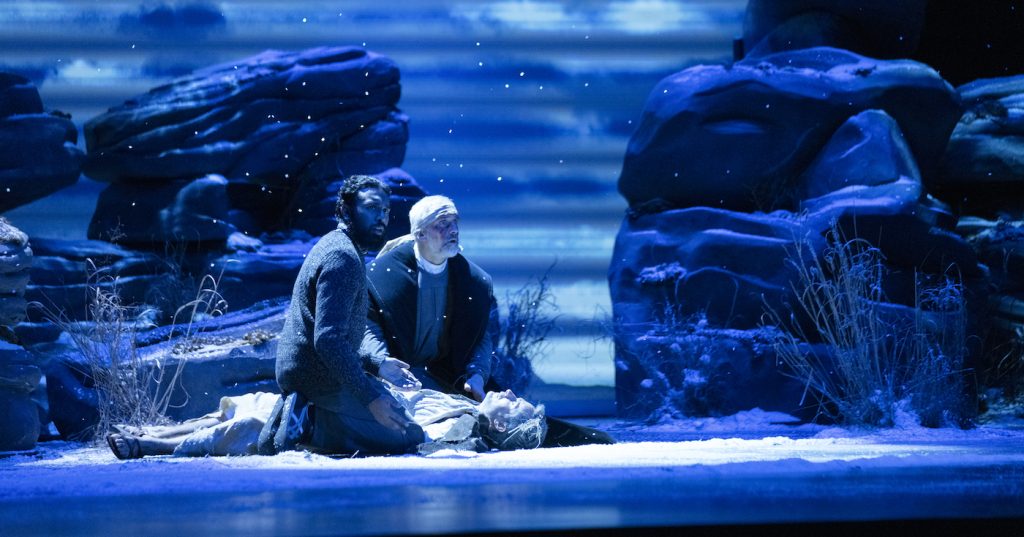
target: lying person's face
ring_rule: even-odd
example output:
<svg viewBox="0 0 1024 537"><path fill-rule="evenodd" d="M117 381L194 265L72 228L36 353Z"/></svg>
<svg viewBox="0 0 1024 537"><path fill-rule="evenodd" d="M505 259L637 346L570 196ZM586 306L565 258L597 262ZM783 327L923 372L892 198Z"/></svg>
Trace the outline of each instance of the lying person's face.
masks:
<svg viewBox="0 0 1024 537"><path fill-rule="evenodd" d="M479 411L488 418L490 425L501 433L508 429L510 423L517 420L525 420L534 417L537 412L535 406L526 400L519 398L510 390L499 392L488 392L478 407Z"/></svg>

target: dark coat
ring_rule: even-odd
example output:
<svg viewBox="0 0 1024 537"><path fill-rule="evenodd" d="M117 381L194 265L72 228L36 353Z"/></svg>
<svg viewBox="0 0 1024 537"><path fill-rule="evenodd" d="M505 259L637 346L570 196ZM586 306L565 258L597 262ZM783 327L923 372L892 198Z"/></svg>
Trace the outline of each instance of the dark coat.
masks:
<svg viewBox="0 0 1024 537"><path fill-rule="evenodd" d="M467 368L474 357L473 352L487 334L490 312L494 300L490 276L460 254L447 260L448 282L445 326L439 341L439 356L426 366L431 375L450 386L461 386L468 374ZM392 356L408 362L414 351L418 305L418 267L413 248L414 242L409 241L387 252L371 263L367 272L370 302L369 318L378 324L383 331L388 349ZM490 371L483 371L482 376L487 377Z"/></svg>

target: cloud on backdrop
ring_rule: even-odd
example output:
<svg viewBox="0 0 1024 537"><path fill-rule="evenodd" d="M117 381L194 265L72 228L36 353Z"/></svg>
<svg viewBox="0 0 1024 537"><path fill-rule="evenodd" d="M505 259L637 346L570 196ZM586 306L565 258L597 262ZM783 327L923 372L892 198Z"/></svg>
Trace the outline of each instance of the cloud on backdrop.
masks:
<svg viewBox="0 0 1024 537"><path fill-rule="evenodd" d="M198 2L177 5L161 4L152 7L140 6L136 12L119 15L118 30L123 33L132 34L138 32L143 32L162 39L175 39L184 35L192 37L210 31L223 29L227 23L226 18L216 5Z"/></svg>

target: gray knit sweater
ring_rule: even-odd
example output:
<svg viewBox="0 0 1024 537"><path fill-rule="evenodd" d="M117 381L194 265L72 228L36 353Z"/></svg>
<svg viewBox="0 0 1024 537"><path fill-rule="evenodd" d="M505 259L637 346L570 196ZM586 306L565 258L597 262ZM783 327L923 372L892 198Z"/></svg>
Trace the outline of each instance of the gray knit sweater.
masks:
<svg viewBox="0 0 1024 537"><path fill-rule="evenodd" d="M280 338L276 359L276 376L281 389L287 392L298 392L314 401L318 396L344 391L354 394L362 403L367 404L381 395L382 385L363 372L363 359L358 352L365 328L368 303L365 273L362 257L347 234L341 228L325 234L308 253L294 284L292 297Z"/></svg>

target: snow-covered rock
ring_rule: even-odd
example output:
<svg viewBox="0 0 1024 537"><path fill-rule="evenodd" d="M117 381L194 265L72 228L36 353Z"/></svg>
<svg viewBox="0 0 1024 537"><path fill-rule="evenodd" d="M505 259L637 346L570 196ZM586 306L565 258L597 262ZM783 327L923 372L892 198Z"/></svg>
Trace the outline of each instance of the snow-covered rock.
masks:
<svg viewBox="0 0 1024 537"><path fill-rule="evenodd" d="M29 244L28 237L23 232L11 225L4 219L0 217L0 339L10 332L10 328L26 318L26 309L25 290L33 263L33 252Z"/></svg>

